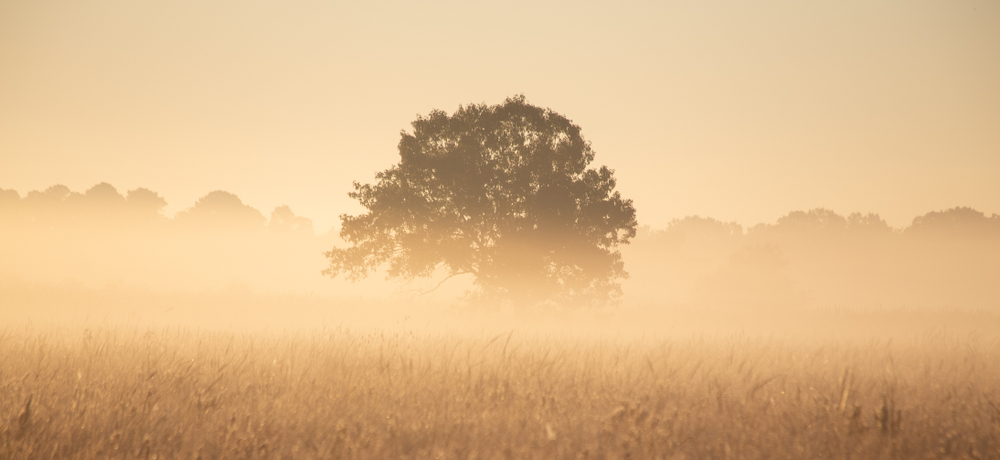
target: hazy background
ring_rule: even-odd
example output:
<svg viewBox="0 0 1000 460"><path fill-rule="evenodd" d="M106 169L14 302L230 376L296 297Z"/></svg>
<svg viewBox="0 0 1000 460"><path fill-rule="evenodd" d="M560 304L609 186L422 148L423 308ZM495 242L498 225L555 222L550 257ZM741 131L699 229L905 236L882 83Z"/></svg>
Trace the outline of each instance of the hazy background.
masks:
<svg viewBox="0 0 1000 460"><path fill-rule="evenodd" d="M437 282L385 283L380 274L360 284L322 278L323 252L337 244L337 215L363 211L347 194L354 180L366 182L398 160L399 133L420 114L470 103L496 104L518 93L575 121L598 153L594 164L614 168L621 194L634 200L642 230L623 254L631 279L624 281L625 303L640 319L649 312L709 311L707 318L819 310L954 309L990 311L995 326L1000 295L1000 83L1000 4L994 1L800 2L635 2L610 5L588 2L425 3L249 2L0 1L0 302L11 313L58 308L82 312L108 310L221 315L221 320L288 317L287 312L373 311L372 318L408 318L418 304L446 307L469 286L469 280L453 280L429 297L412 294Z"/></svg>
<svg viewBox="0 0 1000 460"><path fill-rule="evenodd" d="M80 192L105 181L123 191L146 187L167 198L166 216L174 215L211 190L227 190L264 213L283 204L310 218L321 233L336 224L338 214L360 211L346 196L352 180L370 181L374 173L396 162L398 135L417 115L473 102L495 103L519 93L576 121L597 152L596 163L614 167L624 196L635 199L640 223L663 229L672 219L697 214L747 226L774 222L791 211L824 207L840 214L876 212L896 228L929 211L967 205L989 215L1000 211L1000 4L994 1L781 2L421 2L346 2L122 1L62 2L44 1L0 1L0 187L26 193L60 183Z"/></svg>
<svg viewBox="0 0 1000 460"><path fill-rule="evenodd" d="M465 457L496 453L518 458L568 457L580 452L603 458L833 458L1000 457L1000 0L555 2L154 0L0 0L0 417L0 458L93 457L127 451L134 457ZM339 245L336 216L364 211L346 193L398 162L399 135L417 115L470 103L497 104L518 93L575 121L596 152L595 164L613 167L622 196L635 200L640 229L621 254L629 274L620 305L590 309L546 305L490 307L462 297L471 280L455 279L424 296L444 275L408 283L384 281L384 271L356 284L323 277L324 251Z"/></svg>
<svg viewBox="0 0 1000 460"><path fill-rule="evenodd" d="M337 323L362 319L382 324L419 317L433 324L449 314L481 313L477 304L462 300L464 292L473 287L469 276L448 281L442 288L426 295L446 274L411 282L387 281L382 271L359 283L326 278L319 272L328 265L323 253L335 246L346 246L334 232L315 232L312 221L281 205L266 214L244 203L237 195L222 190L212 191L172 217L165 214L166 198L144 187L123 192L103 182L81 192L59 185L24 193L0 189L0 315L45 318L110 314L163 318L216 318L223 322L313 321L320 317ZM895 312L896 320L918 314L988 314L993 328L1000 322L1000 215L987 215L970 207L927 212L904 227L893 228L876 213L841 215L821 208L790 212L771 223L748 227L697 215L674 220L662 228L643 226L631 244L621 247L629 278L623 282L624 297L617 307L583 313L603 325L613 316L629 317L650 328L650 318L690 313L713 327L729 322L782 320L804 315L814 321L821 312ZM530 311L514 309L516 320L533 324L540 318ZM573 313L569 310L541 310L537 313Z"/></svg>

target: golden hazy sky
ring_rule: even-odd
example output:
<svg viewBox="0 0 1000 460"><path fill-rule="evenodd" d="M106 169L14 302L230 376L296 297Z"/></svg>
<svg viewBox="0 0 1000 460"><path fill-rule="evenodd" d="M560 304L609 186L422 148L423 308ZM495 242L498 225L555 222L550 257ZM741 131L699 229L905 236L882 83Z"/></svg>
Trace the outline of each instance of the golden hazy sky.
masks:
<svg viewBox="0 0 1000 460"><path fill-rule="evenodd" d="M352 180L371 182L375 173L397 162L398 135L419 114L472 102L496 103L523 92L531 103L552 108L578 123L598 154L595 162L615 168L622 194L635 200L641 223L661 227L673 218L696 214L748 224L770 222L792 210L826 207L840 213L877 211L894 226L906 225L915 215L955 206L970 206L987 213L1000 213L1000 3L995 0L884 1L426 2L92 1L0 0L0 187L26 192L60 183L80 192L103 180L123 191L145 186L168 198L170 215L212 190L227 189L266 214L282 203L328 229L341 213L361 210L346 197Z"/></svg>

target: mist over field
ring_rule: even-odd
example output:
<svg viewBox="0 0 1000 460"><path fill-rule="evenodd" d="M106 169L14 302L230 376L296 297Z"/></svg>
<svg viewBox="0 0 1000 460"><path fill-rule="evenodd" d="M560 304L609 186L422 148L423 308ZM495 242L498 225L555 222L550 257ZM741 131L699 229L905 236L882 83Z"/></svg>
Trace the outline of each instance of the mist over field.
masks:
<svg viewBox="0 0 1000 460"><path fill-rule="evenodd" d="M1000 338L1000 217L957 207L917 216L907 228L893 228L875 214L840 215L824 209L791 212L774 223L749 227L691 215L660 229L643 227L622 251L628 276L619 302L607 306L478 305L469 279L456 278L427 293L442 277L407 282L384 280L381 273L357 283L322 276L326 250L344 244L333 230L317 232L310 220L281 205L266 216L226 191L213 191L174 216L164 215L165 197L144 188L124 193L105 182L79 193L62 186L24 193L0 190L0 456L7 458L482 458L922 458L990 458L1000 453L1000 374L996 367Z"/></svg>
<svg viewBox="0 0 1000 460"><path fill-rule="evenodd" d="M103 1L0 1L0 460L315 459L699 459L1000 459L1000 84L1000 2L984 0L689 2L381 2Z"/></svg>
<svg viewBox="0 0 1000 460"><path fill-rule="evenodd" d="M276 207L267 217L229 192L213 191L173 216L163 214L167 199L145 188L121 193L104 182L79 193L62 186L24 193L4 189L0 206L0 256L5 316L44 319L46 314L197 322L210 318L234 324L251 322L256 315L235 313L251 308L262 309L267 322L310 324L315 317L334 323L383 319L387 324L436 311L427 321L484 313L500 314L497 310L478 306L466 295L473 287L468 276L446 280L439 289L425 293L444 279L442 274L411 281L387 280L383 271L357 283L320 274L328 263L323 253L336 246L344 246L335 229L320 230L287 206ZM916 316L943 311L965 311L999 315L1000 217L958 207L917 216L907 228L892 228L876 214L840 214L824 209L791 212L772 223L748 227L696 215L673 221L663 228L642 227L630 244L621 247L628 278L623 280L621 301L597 310L572 306L505 308L503 313L529 323L534 314L619 317L685 315L710 318L741 316L794 317L825 312L898 312ZM366 307L349 307L358 301Z"/></svg>

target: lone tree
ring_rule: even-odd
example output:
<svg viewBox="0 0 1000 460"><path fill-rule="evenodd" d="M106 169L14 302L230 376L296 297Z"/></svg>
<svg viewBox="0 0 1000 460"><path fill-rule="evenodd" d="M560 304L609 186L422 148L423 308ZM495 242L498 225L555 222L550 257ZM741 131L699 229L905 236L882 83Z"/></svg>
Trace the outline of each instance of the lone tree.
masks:
<svg viewBox="0 0 1000 460"><path fill-rule="evenodd" d="M617 279L628 277L616 246L627 243L637 232L634 204L617 193L612 169L587 169L595 154L580 134L580 127L558 113L528 104L523 95L506 99L503 104L462 106L452 115L436 110L413 121L413 134L402 132L399 144L400 163L376 175L377 184L355 184L350 195L369 211L359 216L342 215L341 237L354 246L325 253L331 264L323 273L334 278L342 273L352 280L361 279L388 262L388 278L411 279L430 276L440 268L449 275L473 274L480 298L526 305L548 300L559 304L602 304L616 299L622 294Z"/></svg>

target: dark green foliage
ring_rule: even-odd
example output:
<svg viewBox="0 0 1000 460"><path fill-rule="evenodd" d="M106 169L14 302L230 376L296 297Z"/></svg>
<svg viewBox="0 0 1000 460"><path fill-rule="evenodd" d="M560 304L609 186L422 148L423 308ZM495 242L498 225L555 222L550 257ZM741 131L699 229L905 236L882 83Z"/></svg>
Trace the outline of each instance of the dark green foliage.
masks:
<svg viewBox="0 0 1000 460"><path fill-rule="evenodd" d="M413 134L402 132L399 145L400 163L376 175L377 184L355 184L351 197L358 200L369 212L356 216L342 215L341 237L354 246L326 253L331 265L324 273L334 277L342 273L353 279L363 278L387 262L389 278L427 277L442 268L450 275L473 274L482 297L525 304L548 300L558 303L605 303L621 295L617 279L627 276L617 247L635 236L636 219L633 204L616 193L612 169L587 169L595 155L575 124L558 113L531 105L521 95L496 106L474 105L459 108L452 116L437 110L412 122Z"/></svg>

